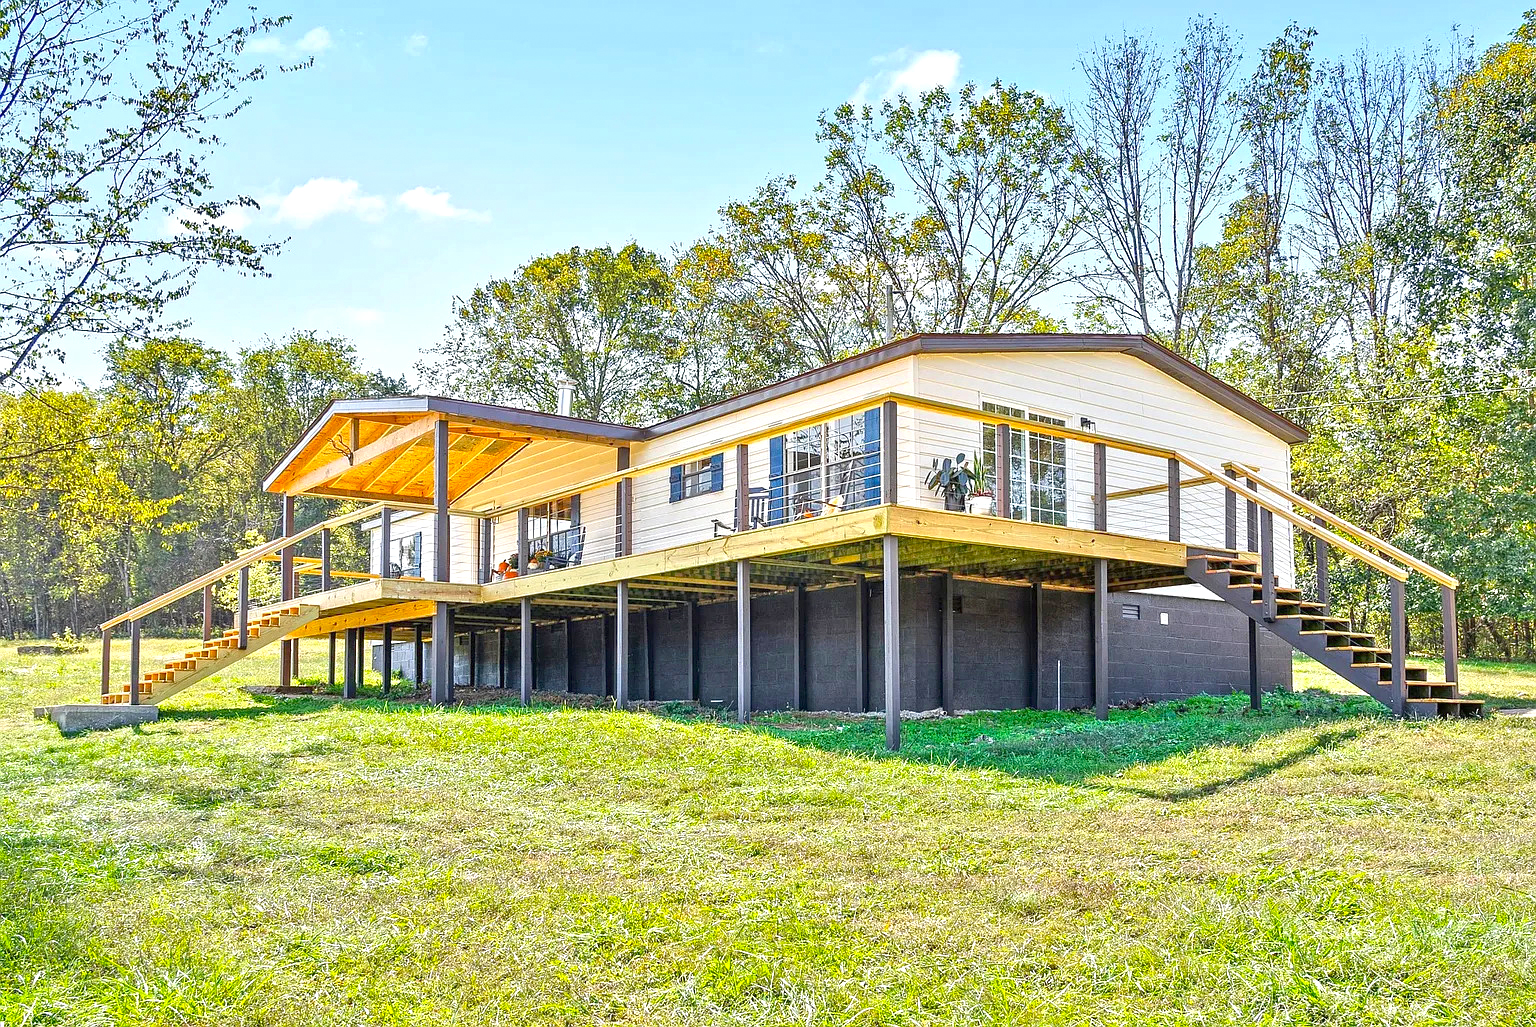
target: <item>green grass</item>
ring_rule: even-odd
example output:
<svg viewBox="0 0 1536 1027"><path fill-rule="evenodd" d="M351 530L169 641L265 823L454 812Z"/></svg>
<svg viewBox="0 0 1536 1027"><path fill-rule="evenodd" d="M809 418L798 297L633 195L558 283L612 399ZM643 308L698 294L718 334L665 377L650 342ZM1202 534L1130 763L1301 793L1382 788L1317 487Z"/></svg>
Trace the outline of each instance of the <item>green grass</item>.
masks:
<svg viewBox="0 0 1536 1027"><path fill-rule="evenodd" d="M776 716L745 732L709 718L507 706L442 711L378 700L253 699L237 686L275 680L270 651L170 701L158 724L64 739L29 708L92 693L94 657L22 658L0 648L0 1024L1521 1024L1536 1018L1536 722L1501 717L1479 722L1392 723L1371 703L1333 694L1272 697L1256 715L1239 699L1207 699L1114 714L1106 725L1077 714L990 714L908 724L900 757L883 755L878 721ZM1482 687L1511 702L1536 690L1536 674L1478 668ZM319 674L320 646L309 646L305 674ZM156 654L185 645L147 641Z"/></svg>

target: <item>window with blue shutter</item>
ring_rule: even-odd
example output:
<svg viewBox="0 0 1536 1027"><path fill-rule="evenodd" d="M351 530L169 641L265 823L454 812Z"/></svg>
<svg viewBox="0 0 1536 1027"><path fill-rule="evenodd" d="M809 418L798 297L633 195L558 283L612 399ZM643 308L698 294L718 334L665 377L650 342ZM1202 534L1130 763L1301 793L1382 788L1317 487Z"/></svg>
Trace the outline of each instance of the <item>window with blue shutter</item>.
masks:
<svg viewBox="0 0 1536 1027"><path fill-rule="evenodd" d="M864 444L863 495L861 505L867 506L876 505L882 502L881 475L881 409L877 407L866 411L864 415Z"/></svg>
<svg viewBox="0 0 1536 1027"><path fill-rule="evenodd" d="M672 466L669 470L669 486L670 502L674 503L690 497L722 491L724 487L723 454L717 454L707 458Z"/></svg>

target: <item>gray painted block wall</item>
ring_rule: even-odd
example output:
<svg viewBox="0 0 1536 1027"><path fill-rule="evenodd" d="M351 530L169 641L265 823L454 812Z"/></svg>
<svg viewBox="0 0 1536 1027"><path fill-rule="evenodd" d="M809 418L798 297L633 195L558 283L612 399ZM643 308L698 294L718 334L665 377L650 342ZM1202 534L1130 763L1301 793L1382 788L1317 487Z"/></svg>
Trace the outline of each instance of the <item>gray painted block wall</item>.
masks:
<svg viewBox="0 0 1536 1027"><path fill-rule="evenodd" d="M1040 591L1038 673L1031 665L1035 594L1031 588L959 580L954 582L955 680L953 706L958 709L1025 708L1034 686L1039 708L1081 709L1092 705L1091 595L1048 588ZM1248 689L1247 619L1220 601L1140 593L1115 593L1110 596L1110 701L1165 700ZM764 595L752 601L753 707L760 711L796 708L796 655L802 663L808 710L857 711L865 708L857 668L858 586L850 585L802 592L804 639L796 640L795 593ZM700 700L708 705L735 707L735 603L729 601L696 605L695 660L689 661L689 608L682 607L631 614L630 691L633 699L684 700L691 698L690 662L694 667ZM613 618L598 615L537 627L535 634L535 679L538 689L611 696ZM905 709L924 710L941 706L943 578L936 574L902 578L902 696ZM864 586L869 711L884 709L881 582ZM1291 687L1291 650L1283 640L1260 630L1260 672L1264 687ZM479 634L478 686L496 686L497 632L483 629ZM519 688L519 636L515 626L506 632L507 687ZM470 683L467 635L455 639L455 679L461 686ZM394 667L412 676L413 645L408 636L395 650ZM1123 615L1132 606L1139 615L1133 620Z"/></svg>

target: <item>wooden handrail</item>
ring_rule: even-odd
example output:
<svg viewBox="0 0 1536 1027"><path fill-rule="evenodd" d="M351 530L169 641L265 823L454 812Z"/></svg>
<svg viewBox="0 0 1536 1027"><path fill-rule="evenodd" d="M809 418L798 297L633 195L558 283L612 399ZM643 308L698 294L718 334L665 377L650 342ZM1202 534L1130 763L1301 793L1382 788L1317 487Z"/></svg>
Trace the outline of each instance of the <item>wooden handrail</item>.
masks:
<svg viewBox="0 0 1536 1027"><path fill-rule="evenodd" d="M1397 580L1406 582L1410 572L1294 512L1289 507L1276 502L1233 479L1221 474L1193 458L1180 454L1177 458L1192 469L1216 479L1230 491L1300 528Z"/></svg>
<svg viewBox="0 0 1536 1027"><path fill-rule="evenodd" d="M1324 508L1266 479L1249 467L1232 461L1224 465L1282 497L1289 502L1326 521L1337 530L1347 532L1381 551L1383 555L1396 560L1439 584L1452 588L1458 587L1458 579L1428 564L1366 530L1336 515Z"/></svg>
<svg viewBox="0 0 1536 1027"><path fill-rule="evenodd" d="M393 508L401 504L378 503L322 521L292 535L272 540L247 551L233 560L182 585L101 624L99 629L106 631L120 624L137 620L205 587L216 583L229 574L259 561L267 555L276 553L326 529L333 529L379 513L386 506Z"/></svg>

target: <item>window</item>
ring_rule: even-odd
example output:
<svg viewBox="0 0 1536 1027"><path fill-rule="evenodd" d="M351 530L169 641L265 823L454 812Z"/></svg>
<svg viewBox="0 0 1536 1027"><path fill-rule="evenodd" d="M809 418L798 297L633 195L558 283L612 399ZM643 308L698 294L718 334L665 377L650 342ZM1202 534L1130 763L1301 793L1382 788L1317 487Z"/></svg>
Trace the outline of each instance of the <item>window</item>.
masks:
<svg viewBox="0 0 1536 1027"><path fill-rule="evenodd" d="M1066 525L1066 441L1058 437L1030 432L1013 431L1010 438L1009 468L1010 510L999 514L1012 518L1061 526ZM1065 427L1065 419L984 400L982 411L1002 414L1015 419ZM989 462L995 461L996 443L995 425L983 425L982 446Z"/></svg>
<svg viewBox="0 0 1536 1027"><path fill-rule="evenodd" d="M686 498L722 491L724 487L723 478L723 453L710 457L673 466L670 470L670 502L678 502Z"/></svg>
<svg viewBox="0 0 1536 1027"><path fill-rule="evenodd" d="M792 431L771 441L768 521L772 523L869 506L880 502L879 433L879 410L875 409L846 416L828 422Z"/></svg>
<svg viewBox="0 0 1536 1027"><path fill-rule="evenodd" d="M392 540L392 551L390 555L390 577L422 577L422 532L417 533Z"/></svg>

